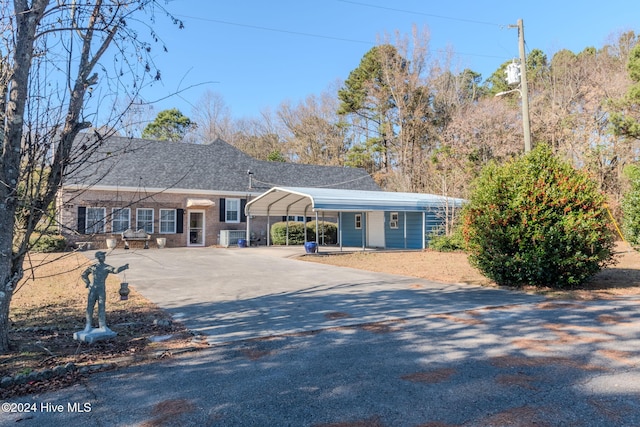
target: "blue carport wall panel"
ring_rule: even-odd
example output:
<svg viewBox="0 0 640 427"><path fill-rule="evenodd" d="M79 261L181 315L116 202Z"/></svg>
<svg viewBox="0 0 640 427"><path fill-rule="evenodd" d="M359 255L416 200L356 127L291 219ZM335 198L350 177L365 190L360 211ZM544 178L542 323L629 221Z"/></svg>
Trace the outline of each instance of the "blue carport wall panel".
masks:
<svg viewBox="0 0 640 427"><path fill-rule="evenodd" d="M429 243L429 236L434 233L444 233L445 221L445 212L444 208L431 208L426 212L425 219L425 232L426 246L428 249Z"/></svg>
<svg viewBox="0 0 640 427"><path fill-rule="evenodd" d="M385 238L386 248L393 249L422 249L423 227L422 220L423 216L423 212L406 212L406 246L405 243L405 212L398 212L398 219L397 228L391 228L391 216L392 212L388 211L385 214ZM361 247L363 235L367 236L362 229L356 229L356 215L360 215L362 227L366 227L366 215L363 213L349 212L342 212L342 240L344 246L357 247ZM441 229L444 225L444 214L442 209L434 208L425 212L425 222L424 226L425 234L424 238L427 239L432 232Z"/></svg>
<svg viewBox="0 0 640 427"><path fill-rule="evenodd" d="M365 221L366 215L358 212L342 212L342 222L341 226L342 230L342 242L343 246L354 247L359 247L363 246L363 228L365 229L366 225ZM360 215L361 221L361 228L356 228L356 215Z"/></svg>
<svg viewBox="0 0 640 427"><path fill-rule="evenodd" d="M422 220L423 216L422 212L397 212L397 223L391 220L393 212L385 212L385 239L386 247L390 249L422 249L422 237L423 229ZM395 224L394 228L390 227Z"/></svg>

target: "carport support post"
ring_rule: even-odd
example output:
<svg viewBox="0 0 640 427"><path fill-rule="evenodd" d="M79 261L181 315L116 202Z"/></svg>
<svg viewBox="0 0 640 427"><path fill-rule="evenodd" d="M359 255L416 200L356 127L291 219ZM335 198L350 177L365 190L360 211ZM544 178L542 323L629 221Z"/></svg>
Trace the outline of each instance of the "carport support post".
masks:
<svg viewBox="0 0 640 427"><path fill-rule="evenodd" d="M342 226L343 222L343 213L341 212L339 212L338 221L338 235L340 250L342 253L343 247Z"/></svg>
<svg viewBox="0 0 640 427"><path fill-rule="evenodd" d="M304 213L303 230L305 247L306 249L307 237L307 208L305 207Z"/></svg>
<svg viewBox="0 0 640 427"><path fill-rule="evenodd" d="M266 246L269 247L270 245L270 206L267 210L267 227Z"/></svg>
<svg viewBox="0 0 640 427"><path fill-rule="evenodd" d="M319 246L319 234L318 225L319 227L318 218L318 213L316 210L315 215L315 222L316 228L315 232L316 236L316 244ZM317 252L319 253L319 247L318 248Z"/></svg>
<svg viewBox="0 0 640 427"><path fill-rule="evenodd" d="M403 211L404 236L404 249L407 249L407 215L406 210L404 213Z"/></svg>
<svg viewBox="0 0 640 427"><path fill-rule="evenodd" d="M426 212L423 211L422 214L422 248L423 250L426 249Z"/></svg>
<svg viewBox="0 0 640 427"><path fill-rule="evenodd" d="M246 222L246 239L248 243L248 246L251 247L250 225L250 216L249 212L245 212L247 221Z"/></svg>
<svg viewBox="0 0 640 427"><path fill-rule="evenodd" d="M362 249L364 252L366 247L365 236L366 227L368 227L368 221L365 220L365 212L361 212L361 235L362 245Z"/></svg>
<svg viewBox="0 0 640 427"><path fill-rule="evenodd" d="M287 206L286 217L285 215L286 229L286 240L285 238L286 246L290 245L289 244L289 206Z"/></svg>

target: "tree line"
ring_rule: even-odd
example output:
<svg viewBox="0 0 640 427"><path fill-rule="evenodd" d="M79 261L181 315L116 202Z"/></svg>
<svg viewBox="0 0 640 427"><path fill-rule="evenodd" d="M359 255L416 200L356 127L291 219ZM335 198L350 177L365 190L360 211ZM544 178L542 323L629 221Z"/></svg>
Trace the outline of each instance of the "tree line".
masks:
<svg viewBox="0 0 640 427"><path fill-rule="evenodd" d="M321 95L310 95L300 103L283 102L274 110L265 110L259 118L234 120L221 95L208 91L192 111L192 122L198 125L183 133L187 141L200 142L220 137L251 155L261 159L324 165L364 167L384 189L395 191L427 192L465 198L469 195L470 183L489 162L501 163L520 154L524 151L520 94L507 84L505 71L511 60L502 64L486 79L473 70L452 71L455 57L433 57L426 32L415 30L409 37L397 34L369 50L346 79ZM609 43L599 48L589 47L578 53L563 49L548 57L542 50L534 49L528 53L527 62L532 142L549 144L555 153L570 161L574 166L589 172L614 206L625 191L624 167L637 161L639 147L640 57L639 36L630 31L618 35ZM501 91L510 93L496 97Z"/></svg>

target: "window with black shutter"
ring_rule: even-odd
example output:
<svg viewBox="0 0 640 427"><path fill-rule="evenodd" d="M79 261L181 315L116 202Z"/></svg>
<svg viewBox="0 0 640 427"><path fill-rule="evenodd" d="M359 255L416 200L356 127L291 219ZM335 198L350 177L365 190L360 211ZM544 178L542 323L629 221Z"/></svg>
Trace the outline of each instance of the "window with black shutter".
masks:
<svg viewBox="0 0 640 427"><path fill-rule="evenodd" d="M222 222L226 222L226 199L224 198L220 198L219 205L219 221Z"/></svg>
<svg viewBox="0 0 640 427"><path fill-rule="evenodd" d="M176 233L179 234L183 234L184 232L184 209L177 209L176 212Z"/></svg>
<svg viewBox="0 0 640 427"><path fill-rule="evenodd" d="M80 206L78 207L77 216L77 229L78 233L83 234L87 233L86 232L86 207Z"/></svg>
<svg viewBox="0 0 640 427"><path fill-rule="evenodd" d="M240 204L240 222L246 222L247 220L247 218L245 214L245 206L246 208L247 199L241 199Z"/></svg>

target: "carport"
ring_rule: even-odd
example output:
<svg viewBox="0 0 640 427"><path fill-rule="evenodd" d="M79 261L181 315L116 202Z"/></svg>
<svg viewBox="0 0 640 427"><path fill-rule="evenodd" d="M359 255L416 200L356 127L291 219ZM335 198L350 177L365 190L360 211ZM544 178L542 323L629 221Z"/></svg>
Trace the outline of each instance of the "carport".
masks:
<svg viewBox="0 0 640 427"><path fill-rule="evenodd" d="M245 211L247 218L247 235L249 235L251 217L267 216L267 230L271 227L270 218L276 216L303 216L304 218L315 217L316 222L327 217L337 219L338 227L338 241L340 248L347 246L375 247L405 249L425 249L427 244L427 234L443 225L446 220L454 217L464 200L429 194L353 190L306 187L274 187L246 204ZM267 245L270 245L270 233L267 232ZM316 225L316 241L318 241L318 229Z"/></svg>

